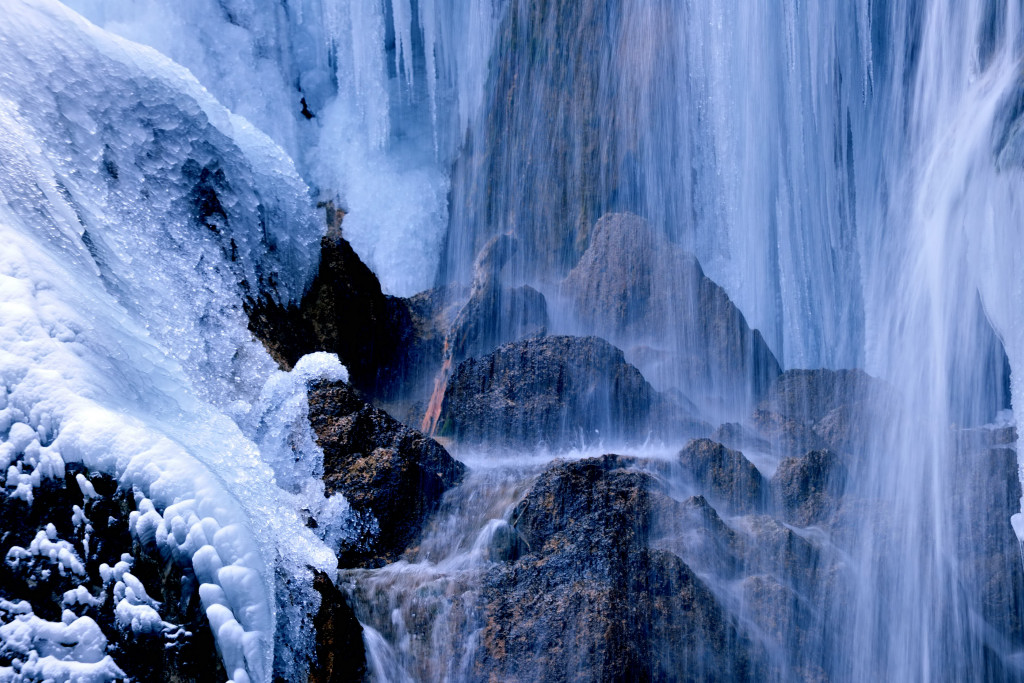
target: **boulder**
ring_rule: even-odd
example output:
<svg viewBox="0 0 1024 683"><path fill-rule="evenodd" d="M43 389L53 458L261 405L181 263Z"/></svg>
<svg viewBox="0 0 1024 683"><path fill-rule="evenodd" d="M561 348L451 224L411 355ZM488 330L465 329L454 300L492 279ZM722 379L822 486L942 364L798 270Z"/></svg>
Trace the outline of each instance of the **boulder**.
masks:
<svg viewBox="0 0 1024 683"><path fill-rule="evenodd" d="M448 380L440 415L440 433L467 442L530 448L545 445L552 448L618 440L644 441L651 431L659 430L665 425L658 422L673 412L672 404L655 391L636 368L626 362L620 350L596 337L553 336L510 343L483 357L468 359L456 366Z"/></svg>
<svg viewBox="0 0 1024 683"><path fill-rule="evenodd" d="M675 506L652 475L630 469L631 459L610 455L571 462L557 462L541 475L519 505L511 518L528 551L516 560L500 565L486 576L481 594L485 623L475 664L475 680L529 681L688 680L701 681L743 681L757 678L747 642L741 637L703 581L675 554L648 547L652 523Z"/></svg>
<svg viewBox="0 0 1024 683"><path fill-rule="evenodd" d="M655 368L643 363L639 355L635 360L647 374L657 371L669 385L680 387L689 395L703 397L731 411L738 400L741 409L752 404L780 372L779 363L757 330L750 329L741 313L722 288L706 277L697 259L658 234L643 218L630 214L606 214L594 226L588 248L563 282L563 290L571 302L583 330L606 338L624 348L650 345L659 348L670 342L666 358Z"/></svg>
<svg viewBox="0 0 1024 683"><path fill-rule="evenodd" d="M376 521L376 528L367 528L361 539L339 548L339 567L378 566L397 560L407 548L418 541L422 527L428 516L436 510L445 491L459 483L465 472L465 466L452 458L442 446L432 439L402 424L383 411L364 401L351 385L342 382L332 383L320 382L309 389L309 419L324 454L324 477L328 494L342 492L356 513L371 515Z"/></svg>
<svg viewBox="0 0 1024 683"><path fill-rule="evenodd" d="M735 513L747 513L757 509L763 505L767 488L759 471L741 452L732 450L717 442L707 439L696 439L691 441L678 453L678 460L695 485L714 503L718 504Z"/></svg>
<svg viewBox="0 0 1024 683"><path fill-rule="evenodd" d="M830 450L813 450L802 456L784 458L770 481L776 504L784 521L799 526L827 523L839 508L841 496L845 490L848 474L846 466L841 457Z"/></svg>

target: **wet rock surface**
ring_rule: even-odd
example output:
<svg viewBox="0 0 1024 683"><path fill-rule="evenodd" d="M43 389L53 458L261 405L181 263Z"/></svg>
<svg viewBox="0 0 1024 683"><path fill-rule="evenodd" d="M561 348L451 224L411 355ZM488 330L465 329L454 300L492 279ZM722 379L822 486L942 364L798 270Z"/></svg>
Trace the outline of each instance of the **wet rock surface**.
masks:
<svg viewBox="0 0 1024 683"><path fill-rule="evenodd" d="M971 596L979 606L981 615L998 635L990 647L1004 655L1017 648L1024 638L1024 578L1019 543L1010 523L1010 517L1020 510L1021 488L1016 447L1016 430L1012 427L965 429L957 434L957 447L955 453L953 490L950 501L954 518L961 521L955 531L957 555L969 584L978 588L976 594Z"/></svg>
<svg viewBox="0 0 1024 683"><path fill-rule="evenodd" d="M452 458L442 446L432 439L400 423L385 412L370 405L349 385L344 383L318 383L309 390L309 419L324 454L324 477L329 494L342 493L356 512L372 515L378 527L365 529L362 537L339 550L339 567L377 566L397 560L406 549L418 540L424 520L436 509L444 492L459 483L466 467Z"/></svg>
<svg viewBox="0 0 1024 683"><path fill-rule="evenodd" d="M814 450L802 456L784 458L771 480L773 494L782 517L785 521L800 526L824 523L830 519L839 508L841 497L845 490L849 474L846 464L840 456L830 450Z"/></svg>
<svg viewBox="0 0 1024 683"><path fill-rule="evenodd" d="M660 483L649 474L629 469L631 459L608 455L572 462L556 462L538 480L514 512L513 522L528 552L488 574L481 594L486 621L474 670L480 679L514 681L757 680L748 647L705 584L676 554L647 547L655 520L677 505L662 492Z"/></svg>
<svg viewBox="0 0 1024 683"><path fill-rule="evenodd" d="M316 351L335 352L349 371L352 384L373 395L388 396L405 380L413 325L408 305L405 300L385 295L376 276L361 260L343 236L341 226L344 213L329 204L326 208L328 230L322 240L319 271L298 305L282 306L266 295L248 305L250 328L282 367L290 369L301 356Z"/></svg>
<svg viewBox="0 0 1024 683"><path fill-rule="evenodd" d="M764 505L767 489L767 484L755 466L745 458L741 452L727 448L720 443L707 439L697 439L690 442L677 456L684 470L713 501L725 506L728 510L738 512L751 512Z"/></svg>
<svg viewBox="0 0 1024 683"><path fill-rule="evenodd" d="M750 329L741 313L722 288L706 277L697 259L661 237L642 217L623 213L603 215L594 226L588 247L563 283L563 290L572 302L583 329L629 348L638 344L663 345L666 338L676 341L659 367L637 360L645 374L656 370L676 380L682 388L706 398L718 397L728 404L740 400L743 406L760 397L780 371L780 365L758 331Z"/></svg>
<svg viewBox="0 0 1024 683"><path fill-rule="evenodd" d="M554 449L567 444L594 443L600 440L644 440L650 432L666 426L678 427L686 420L676 406L655 391L636 368L626 362L621 351L598 337L554 336L506 344L487 356L467 360L455 367L448 381L441 412L440 432L465 442L520 446L530 448L545 445Z"/></svg>
<svg viewBox="0 0 1024 683"><path fill-rule="evenodd" d="M451 356L455 362L490 352L501 344L525 338L541 337L546 333L548 324L547 304L544 296L532 287L523 285L513 287L502 285L500 277L503 268L519 249L519 242L510 235L498 235L485 245L476 259L473 284L468 299L457 315L450 332Z"/></svg>
<svg viewBox="0 0 1024 683"><path fill-rule="evenodd" d="M878 434L888 411L894 410L893 391L884 383L859 370L817 370L787 370L773 382L752 415L751 424L762 441L779 454L799 456L811 450L831 449L841 453L853 453L871 445L869 440Z"/></svg>
<svg viewBox="0 0 1024 683"><path fill-rule="evenodd" d="M331 578L324 574L318 573L315 578L314 587L321 596L321 606L313 622L316 633L316 667L310 672L309 683L345 683L365 680L367 674L367 665L362 633L362 627L356 617L346 594L337 587Z"/></svg>

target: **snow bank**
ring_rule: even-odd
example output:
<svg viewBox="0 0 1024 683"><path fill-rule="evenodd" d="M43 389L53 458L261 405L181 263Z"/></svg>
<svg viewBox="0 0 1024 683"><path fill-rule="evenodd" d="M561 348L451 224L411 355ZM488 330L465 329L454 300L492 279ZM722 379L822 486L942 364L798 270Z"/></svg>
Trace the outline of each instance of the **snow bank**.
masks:
<svg viewBox="0 0 1024 683"><path fill-rule="evenodd" d="M107 34L52 0L10 0L0 23L0 342L0 462L7 487L28 500L43 478L63 476L66 461L108 472L139 493L139 509L131 521L137 535L151 535L165 556L192 563L203 584L204 605L229 674L236 680L267 681L275 673L299 678L310 631L285 605L315 605L309 568L334 569L334 555L306 528L299 491L315 490L316 452L306 434L301 457L279 488L275 470L293 444L243 430L275 366L247 331L242 300L259 286L271 286L284 301L299 297L315 269L320 229L307 189L283 151L242 119L227 113L188 72L153 51ZM120 675L97 636L89 653L55 660L45 644L61 635L32 619L30 610L1 627L3 646L22 643L21 676L104 681ZM131 629L165 628L154 607L126 575L116 615ZM76 557L45 532L23 553L54 553L64 571L76 572ZM302 368L337 376L344 370L320 357ZM275 573L292 578L292 592L285 596L275 584ZM64 626L93 634L94 628L80 619ZM282 654L284 643L299 651Z"/></svg>

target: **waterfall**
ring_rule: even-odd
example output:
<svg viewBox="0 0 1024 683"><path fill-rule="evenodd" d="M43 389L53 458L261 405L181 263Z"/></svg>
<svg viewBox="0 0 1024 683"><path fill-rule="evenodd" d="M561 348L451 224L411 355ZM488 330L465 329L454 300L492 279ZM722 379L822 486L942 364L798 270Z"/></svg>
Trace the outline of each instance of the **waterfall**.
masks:
<svg viewBox="0 0 1024 683"><path fill-rule="evenodd" d="M476 680L493 632L479 604L499 567L537 549L516 544L522 501L549 470L625 447L637 459L621 466L657 480L665 499L694 509L732 535L754 538L777 505L758 493L749 509L729 509L696 485L674 454L688 437L747 430L782 370L862 370L876 380L868 390L850 379L842 399L867 408L841 427L853 435L836 526L788 521L771 527L801 549L789 565L750 544L733 567L691 553L689 527L660 508L650 515L662 533L648 548L683 558L734 629L723 644L751 643L751 665L722 675L766 680L1024 680L1024 567L989 549L1024 536L1024 516L999 506L1021 486L1000 467L1009 444L992 435L1008 430L1024 404L1024 7L1020 0L796 0L738 3L721 0L185 0L180 2L65 0L68 5L112 32L152 46L189 69L211 94L278 144L318 200L344 210L343 235L394 297L427 293L453 309L431 395L408 398L427 404L429 432L444 422L444 388L459 364L526 337L604 337L647 394L686 413L685 427L627 444L611 431L561 424L575 451L546 443L513 455L454 440L450 450L472 468L466 482L448 493L417 548L387 567L346 569L338 579L354 599L375 674L382 680ZM806 638L771 638L746 590L771 565L780 592L792 593ZM743 452L764 482L791 464L779 444L765 437ZM644 305L643 317L607 310L615 285L644 292L621 301L623 309ZM653 652L671 652L674 643L645 633ZM617 418L612 399L602 399L601 425ZM477 330L476 346L458 337L460 329Z"/></svg>

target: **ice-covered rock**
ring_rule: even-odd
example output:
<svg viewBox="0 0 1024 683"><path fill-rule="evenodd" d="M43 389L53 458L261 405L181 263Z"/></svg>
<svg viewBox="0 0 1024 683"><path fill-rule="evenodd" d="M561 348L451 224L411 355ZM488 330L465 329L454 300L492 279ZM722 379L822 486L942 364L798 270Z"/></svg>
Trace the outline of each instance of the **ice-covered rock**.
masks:
<svg viewBox="0 0 1024 683"><path fill-rule="evenodd" d="M347 210L346 236L358 254L378 275L387 293L405 297L432 286L447 228L448 164L463 141L467 126L481 108L498 9L491 0L378 3L325 3L318 0L294 0L269 5L242 0L200 0L123 2L100 0L68 0L68 4L113 32L155 48L189 69L221 102L265 132L295 160L305 178L327 199L335 200Z"/></svg>
<svg viewBox="0 0 1024 683"><path fill-rule="evenodd" d="M53 0L15 0L5 5L0 33L0 211L0 413L0 435L11 497L27 503L73 463L110 475L142 495L136 530L168 555L188 557L202 547L211 546L222 566L211 580L225 591L228 615L235 626L214 631L221 653L252 681L267 681L273 675L302 677L312 644L295 604L316 604L310 567L333 568L336 558L305 525L297 496L278 486L274 463L281 454L262 450L234 419L248 414L274 364L248 333L241 303L245 292L263 287L285 301L298 297L312 277L321 230L306 187L283 150L241 118L231 115L184 69L151 50L107 34ZM48 546L67 573L78 570L73 554ZM287 598L278 594L277 576L292 580ZM126 623L155 624L139 609Z"/></svg>

